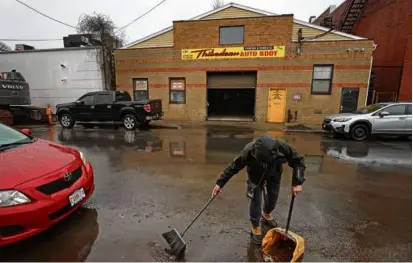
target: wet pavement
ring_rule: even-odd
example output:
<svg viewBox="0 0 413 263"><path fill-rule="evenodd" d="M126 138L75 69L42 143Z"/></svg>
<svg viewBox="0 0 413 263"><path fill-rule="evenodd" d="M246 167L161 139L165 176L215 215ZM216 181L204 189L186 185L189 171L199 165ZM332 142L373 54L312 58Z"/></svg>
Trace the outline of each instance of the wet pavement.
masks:
<svg viewBox="0 0 413 263"><path fill-rule="evenodd" d="M4 261L164 261L173 260L163 251L166 246L160 235L172 227L182 230L208 199L217 176L225 166L244 145L254 138L264 134L247 128L215 127L184 129L151 129L132 132L105 128L64 130L59 128L36 127L31 130L35 136L75 147L82 151L94 166L96 188L92 197L83 208L42 234L16 244L0 249L0 259ZM411 142L392 139L357 142L337 140L319 134L287 134L269 131L264 133L284 138L305 156L307 167L304 191L296 200L290 229L305 238L305 252L302 261L412 261L412 239L412 147ZM249 242L248 201L245 195L246 172L244 171L232 179L220 195L187 234L184 239L189 242L186 261L261 261L260 248ZM285 225L290 196L291 171L288 167L284 173L279 201L274 215L281 225Z"/></svg>

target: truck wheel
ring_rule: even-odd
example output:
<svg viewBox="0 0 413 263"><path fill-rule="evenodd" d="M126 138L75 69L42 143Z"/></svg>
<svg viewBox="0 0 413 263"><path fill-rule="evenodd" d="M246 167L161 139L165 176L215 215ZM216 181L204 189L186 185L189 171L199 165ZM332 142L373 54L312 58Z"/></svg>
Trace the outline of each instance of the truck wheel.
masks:
<svg viewBox="0 0 413 263"><path fill-rule="evenodd" d="M350 137L354 140L358 141L362 141L366 139L369 135L369 131L367 126L363 124L358 124L351 129L350 133Z"/></svg>
<svg viewBox="0 0 413 263"><path fill-rule="evenodd" d="M70 114L64 113L60 116L59 120L62 127L67 128L72 128L75 124L75 122L73 118Z"/></svg>
<svg viewBox="0 0 413 263"><path fill-rule="evenodd" d="M135 116L131 114L128 114L124 116L122 120L123 125L126 130L134 130L138 124L138 122Z"/></svg>

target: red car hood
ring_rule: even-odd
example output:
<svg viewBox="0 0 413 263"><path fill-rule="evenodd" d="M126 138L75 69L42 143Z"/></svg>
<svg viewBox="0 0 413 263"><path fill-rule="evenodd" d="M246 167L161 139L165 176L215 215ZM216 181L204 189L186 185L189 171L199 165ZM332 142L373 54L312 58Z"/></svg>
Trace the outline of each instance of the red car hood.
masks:
<svg viewBox="0 0 413 263"><path fill-rule="evenodd" d="M42 176L57 170L66 166L80 157L76 150L47 141L38 138L35 142L26 145L22 145L12 149L0 152L0 189L9 189L15 186Z"/></svg>

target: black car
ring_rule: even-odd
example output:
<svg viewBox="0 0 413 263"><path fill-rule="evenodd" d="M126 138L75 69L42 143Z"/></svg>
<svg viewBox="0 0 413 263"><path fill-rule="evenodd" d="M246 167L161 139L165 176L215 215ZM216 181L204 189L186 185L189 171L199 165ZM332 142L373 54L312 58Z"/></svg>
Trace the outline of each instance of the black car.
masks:
<svg viewBox="0 0 413 263"><path fill-rule="evenodd" d="M61 125L65 128L72 128L76 122L117 122L121 121L125 129L129 130L133 130L140 124L147 124L153 120L161 120L163 115L162 108L162 101L158 99L141 101L132 101L130 95L124 91L103 91L101 92L91 92L84 95L74 102L56 105L57 109L56 114Z"/></svg>

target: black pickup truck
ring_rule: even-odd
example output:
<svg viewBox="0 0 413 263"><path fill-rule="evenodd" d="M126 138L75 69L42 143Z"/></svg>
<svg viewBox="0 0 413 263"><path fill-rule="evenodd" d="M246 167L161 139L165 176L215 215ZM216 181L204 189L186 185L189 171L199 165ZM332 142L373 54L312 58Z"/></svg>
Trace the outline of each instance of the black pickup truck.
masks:
<svg viewBox="0 0 413 263"><path fill-rule="evenodd" d="M147 124L153 120L161 120L163 115L162 108L162 101L158 99L154 100L138 101L132 101L130 96L127 92L121 91L103 91L101 92L91 92L84 95L74 102L56 105L56 114L61 125L65 128L72 128L76 122L117 122L121 121L125 129L129 130L133 130L140 124Z"/></svg>

